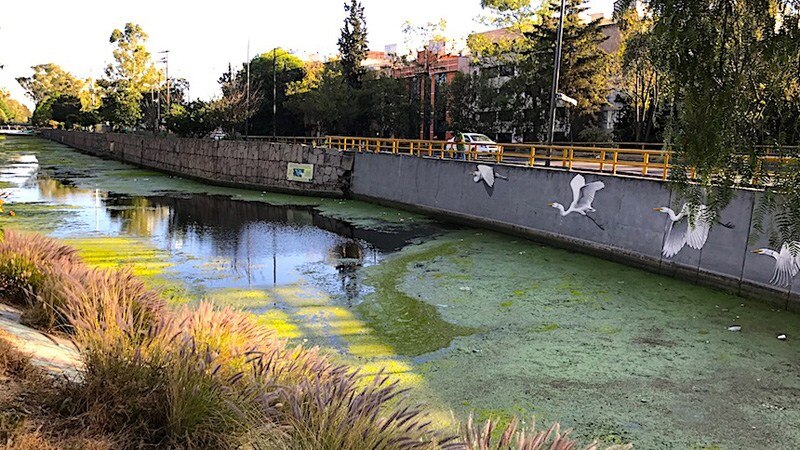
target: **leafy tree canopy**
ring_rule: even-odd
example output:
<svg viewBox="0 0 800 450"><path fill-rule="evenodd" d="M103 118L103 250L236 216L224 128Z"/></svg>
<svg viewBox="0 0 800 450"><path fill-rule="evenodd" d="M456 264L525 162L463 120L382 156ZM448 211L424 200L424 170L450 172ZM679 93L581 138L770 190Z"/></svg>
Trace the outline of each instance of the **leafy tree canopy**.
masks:
<svg viewBox="0 0 800 450"><path fill-rule="evenodd" d="M87 82L77 78L57 65L51 63L32 66L33 74L29 77L18 77L17 80L26 92L29 97L38 105L45 100L63 95L79 95Z"/></svg>

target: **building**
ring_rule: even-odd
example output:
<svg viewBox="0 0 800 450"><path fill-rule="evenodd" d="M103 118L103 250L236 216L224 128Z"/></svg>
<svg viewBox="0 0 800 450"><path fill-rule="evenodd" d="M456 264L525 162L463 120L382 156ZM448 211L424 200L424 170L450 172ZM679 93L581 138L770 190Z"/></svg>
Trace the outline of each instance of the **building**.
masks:
<svg viewBox="0 0 800 450"><path fill-rule="evenodd" d="M421 117L419 139L449 139L449 117L446 100L444 96L445 88L455 77L457 73L470 73L472 69L469 57L447 53L442 47L432 50L428 48L417 52L415 60L397 66L393 72L395 78L408 80L411 93L420 103Z"/></svg>
<svg viewBox="0 0 800 450"><path fill-rule="evenodd" d="M489 58L478 56L473 72L486 75L493 80L493 84L498 88L510 80L516 73L516 66L514 62L517 58L513 50L513 42L524 39L523 33L506 28L473 34L470 38L473 42L478 42L485 46L503 47L505 56ZM524 140L541 140L540 136L515 129L511 121L514 111L498 110L487 110L480 113L482 122L496 124L494 131L484 130L477 130L493 136L497 141L510 142L520 142ZM620 50L622 36L616 23L600 14L595 14L587 17L589 21L600 20L600 29L606 38L598 47L607 54L615 54ZM619 80L612 78L612 85L607 98L608 102L598 114L598 127L611 133L622 105L617 102L619 90ZM571 134L569 115L564 105L557 105L556 133L563 137Z"/></svg>

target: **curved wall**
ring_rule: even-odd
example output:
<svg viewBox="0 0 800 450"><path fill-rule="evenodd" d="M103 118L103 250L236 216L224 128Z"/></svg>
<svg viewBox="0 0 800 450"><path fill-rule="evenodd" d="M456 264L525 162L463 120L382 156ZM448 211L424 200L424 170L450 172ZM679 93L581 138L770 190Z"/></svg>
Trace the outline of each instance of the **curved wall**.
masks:
<svg viewBox="0 0 800 450"><path fill-rule="evenodd" d="M789 309L800 309L800 277L796 277L787 287L771 283L777 262L771 256L752 253L756 249L767 247L767 241L752 230L752 214L759 192L740 191L721 214L720 223L712 226L704 245L699 250L686 245L674 257L668 258L662 254L670 218L652 208L671 207L679 210L683 204L667 183L650 179L583 173L586 183L603 182L604 188L596 192L592 205L595 210L585 216L575 213L564 216L548 203L559 202L568 208L573 198L571 183L579 173L553 169L537 169L500 165L494 166L495 173L508 179L496 179L492 188L482 181L474 182L475 163L384 154L357 153L351 191L358 198L404 207L463 222L498 229L681 278L713 285ZM677 224L672 233L681 232Z"/></svg>

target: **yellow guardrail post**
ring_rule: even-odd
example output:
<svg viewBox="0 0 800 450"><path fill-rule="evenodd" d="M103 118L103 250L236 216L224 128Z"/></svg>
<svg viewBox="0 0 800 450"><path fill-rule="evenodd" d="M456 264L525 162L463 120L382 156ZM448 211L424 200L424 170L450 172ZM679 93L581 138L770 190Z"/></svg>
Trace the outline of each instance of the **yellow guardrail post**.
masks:
<svg viewBox="0 0 800 450"><path fill-rule="evenodd" d="M617 169L618 161L619 151L615 149L613 153L613 157L612 174L615 175L617 174Z"/></svg>
<svg viewBox="0 0 800 450"><path fill-rule="evenodd" d="M568 170L572 170L573 168L574 153L574 149L569 147L568 152L569 157L567 167L568 165Z"/></svg>
<svg viewBox="0 0 800 450"><path fill-rule="evenodd" d="M642 175L648 175L649 155L650 157L649 153L644 153L643 158L643 162L644 164L642 170Z"/></svg>
<svg viewBox="0 0 800 450"><path fill-rule="evenodd" d="M535 146L531 146L530 151L529 165L532 167L535 165L536 153L536 148Z"/></svg>
<svg viewBox="0 0 800 450"><path fill-rule="evenodd" d="M601 149L600 154L599 171L603 173L605 160L606 155L606 151Z"/></svg>
<svg viewBox="0 0 800 450"><path fill-rule="evenodd" d="M665 152L664 155L664 163L663 167L662 180L666 180L668 177L670 154L669 152Z"/></svg>

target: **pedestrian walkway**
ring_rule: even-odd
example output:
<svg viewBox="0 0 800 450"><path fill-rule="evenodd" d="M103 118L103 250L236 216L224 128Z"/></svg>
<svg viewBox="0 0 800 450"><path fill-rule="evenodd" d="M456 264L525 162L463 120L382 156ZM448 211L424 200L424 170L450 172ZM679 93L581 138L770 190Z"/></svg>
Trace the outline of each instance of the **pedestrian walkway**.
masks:
<svg viewBox="0 0 800 450"><path fill-rule="evenodd" d="M30 356L32 364L42 368L55 376L64 376L71 380L78 380L81 366L80 355L72 343L66 339L49 335L20 323L21 311L8 305L0 304L0 330L18 350Z"/></svg>

